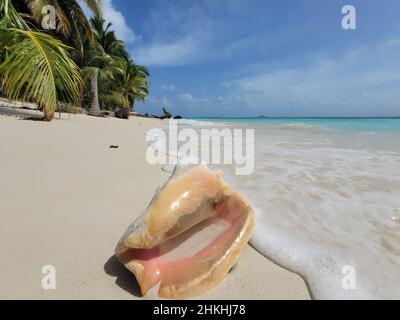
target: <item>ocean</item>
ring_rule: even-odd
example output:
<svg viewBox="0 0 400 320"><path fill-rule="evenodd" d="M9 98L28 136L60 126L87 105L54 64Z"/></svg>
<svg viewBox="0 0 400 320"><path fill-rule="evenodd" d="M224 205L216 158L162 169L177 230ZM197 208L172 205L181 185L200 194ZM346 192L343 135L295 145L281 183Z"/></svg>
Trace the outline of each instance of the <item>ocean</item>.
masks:
<svg viewBox="0 0 400 320"><path fill-rule="evenodd" d="M400 119L387 118L196 118L179 122L182 127L205 128L251 128L255 130L255 161L254 172L247 176L237 176L232 165L220 166L224 179L248 198L255 209L256 219L256 228L251 240L251 245L262 254L280 265L301 275L305 280L314 299L400 299Z"/></svg>

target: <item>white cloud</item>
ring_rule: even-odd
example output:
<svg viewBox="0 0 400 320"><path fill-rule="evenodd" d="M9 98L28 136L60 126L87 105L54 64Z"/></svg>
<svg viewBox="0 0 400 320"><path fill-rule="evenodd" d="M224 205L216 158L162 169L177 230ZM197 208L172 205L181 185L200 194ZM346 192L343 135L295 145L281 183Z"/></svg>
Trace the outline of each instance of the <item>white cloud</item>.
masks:
<svg viewBox="0 0 400 320"><path fill-rule="evenodd" d="M146 65L167 66L177 66L184 65L188 63L196 60L201 50L198 44L192 37L189 36L185 38L172 43L154 43L147 47L142 47L136 50L135 60L142 64Z"/></svg>
<svg viewBox="0 0 400 320"><path fill-rule="evenodd" d="M189 93L183 93L179 95L179 98L183 101L187 103L191 103L195 102L195 100L193 96Z"/></svg>
<svg viewBox="0 0 400 320"><path fill-rule="evenodd" d="M113 7L112 0L103 0L103 6L104 10L103 14L106 21L112 23L113 27L112 27L115 32L116 36L127 43L131 43L140 38L134 33L134 32L128 25L125 18L121 12L117 10Z"/></svg>
<svg viewBox="0 0 400 320"><path fill-rule="evenodd" d="M140 40L140 36L136 35L134 31L129 27L123 14L119 11L115 9L113 5L112 0L103 0L103 16L107 23L110 22L112 23L112 30L114 30L117 37L127 43L132 43L136 41L136 40ZM84 11L85 15L89 17L92 16L92 12L88 8L83 1L79 1L80 5Z"/></svg>
<svg viewBox="0 0 400 320"><path fill-rule="evenodd" d="M167 106L171 104L170 103L167 97L162 97L162 102L163 106Z"/></svg>
<svg viewBox="0 0 400 320"><path fill-rule="evenodd" d="M166 85L162 84L161 87L162 90L170 91L174 91L175 90L175 86L173 85Z"/></svg>
<svg viewBox="0 0 400 320"><path fill-rule="evenodd" d="M388 47L380 44L375 46L364 46L348 52L340 57L317 59L308 64L295 68L281 68L266 70L243 77L230 82L231 86L228 90L232 94L239 94L248 109L260 114L283 115L304 115L323 116L358 115L362 116L387 114L394 115L399 114L400 89L400 62L397 58L400 53L397 46Z"/></svg>
<svg viewBox="0 0 400 320"><path fill-rule="evenodd" d="M398 39L392 39L388 41L385 43L389 46L396 46L400 45L400 40Z"/></svg>
<svg viewBox="0 0 400 320"><path fill-rule="evenodd" d="M193 1L189 3L182 1L156 1L149 11L149 18L147 23L152 33L147 35L145 41L135 48L132 48L135 59L138 63L150 66L183 66L197 63L202 60L210 59L216 52L215 48L216 26L216 22L219 21L214 18L210 17L210 9L214 12L219 12L217 7L212 9L208 8L208 1Z"/></svg>

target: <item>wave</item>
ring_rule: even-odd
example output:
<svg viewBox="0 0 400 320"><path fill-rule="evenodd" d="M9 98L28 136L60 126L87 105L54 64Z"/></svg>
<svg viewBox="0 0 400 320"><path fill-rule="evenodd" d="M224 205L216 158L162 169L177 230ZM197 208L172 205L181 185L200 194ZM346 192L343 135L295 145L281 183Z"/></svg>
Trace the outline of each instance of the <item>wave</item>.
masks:
<svg viewBox="0 0 400 320"><path fill-rule="evenodd" d="M305 123L269 124L265 123L257 131L255 145L255 171L252 176L235 176L233 168L226 166L221 167L225 180L249 198L256 212L256 228L250 244L260 253L282 266L300 275L305 279L313 297L319 299L351 299L400 298L400 281L397 276L400 263L400 222L400 176L400 152L375 152L357 149L358 143L344 146L341 141L356 140L357 133L348 133L333 140L329 128ZM356 288L346 288L344 283L346 268L354 268L356 275ZM187 126L217 126L222 124L195 120L180 120L180 124ZM153 141L153 146L159 150L167 152L166 146ZM165 171L171 172L175 166L164 166Z"/></svg>
<svg viewBox="0 0 400 320"><path fill-rule="evenodd" d="M188 119L179 119L178 121L178 125L191 126L214 126L217 124L214 122L200 120Z"/></svg>
<svg viewBox="0 0 400 320"><path fill-rule="evenodd" d="M398 241L400 232L400 198L396 196L400 191L400 174L398 170L400 163L400 153L376 152L345 148L324 144L310 148L307 144L311 138L309 134L304 142L297 138L295 147L273 141L276 137L269 139L265 136L256 142L256 155L255 166L258 170L250 177L237 177L232 170L225 168L223 174L234 187L245 194L255 208L256 216L256 228L250 243L256 250L280 265L302 276L306 281L313 297L319 299L392 299L400 297L400 281L396 276L400 262L400 242ZM355 287L346 287L346 277L348 270L354 270ZM325 139L318 134L313 134L315 141Z"/></svg>
<svg viewBox="0 0 400 320"><path fill-rule="evenodd" d="M306 123L286 123L284 124L263 124L264 129L265 128L278 130L293 131L321 131L319 130L327 131L331 131L334 129L325 126L319 125L314 125Z"/></svg>

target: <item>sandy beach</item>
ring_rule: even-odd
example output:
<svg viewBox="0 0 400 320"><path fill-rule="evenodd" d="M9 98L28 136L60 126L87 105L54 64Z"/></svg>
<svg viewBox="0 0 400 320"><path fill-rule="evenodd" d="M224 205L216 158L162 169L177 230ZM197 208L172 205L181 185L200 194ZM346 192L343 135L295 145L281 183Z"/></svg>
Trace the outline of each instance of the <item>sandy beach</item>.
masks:
<svg viewBox="0 0 400 320"><path fill-rule="evenodd" d="M11 112L2 108L0 118L0 182L0 231L2 238L0 245L0 284L0 299L141 299L135 279L116 259L113 254L116 243L126 228L147 206L156 188L170 176L157 166L150 166L145 159L146 142L145 135L150 128L161 127L165 124L161 120L138 118L120 120L113 118L99 118L82 115L71 115L63 114L61 118L49 123L10 116ZM247 246L237 265L220 286L198 298L207 299L309 299L309 293L303 280L297 275L278 266ZM46 264L56 267L56 290L43 290L41 286L42 275L41 270ZM118 145L118 149L111 149L109 145ZM151 295L143 299L155 298ZM32 111L23 111L26 115Z"/></svg>

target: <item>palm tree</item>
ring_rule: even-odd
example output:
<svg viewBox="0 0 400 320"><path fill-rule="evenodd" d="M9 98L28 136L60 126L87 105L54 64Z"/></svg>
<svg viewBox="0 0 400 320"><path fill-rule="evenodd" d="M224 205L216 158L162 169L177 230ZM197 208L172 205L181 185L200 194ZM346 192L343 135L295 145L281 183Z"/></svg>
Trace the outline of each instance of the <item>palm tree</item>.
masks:
<svg viewBox="0 0 400 320"><path fill-rule="evenodd" d="M105 20L98 16L93 17L95 18L90 19L90 24L91 24L95 42L99 44L102 48L105 53L115 58L119 58L127 60L129 59L129 55L125 48L124 41L118 40L113 30L111 30L112 25L111 23L105 24Z"/></svg>
<svg viewBox="0 0 400 320"><path fill-rule="evenodd" d="M3 60L0 66L0 83L2 90L9 99L34 100L44 111L44 119L48 121L53 119L57 103L61 100L67 102L76 103L79 91L79 87L82 82L77 65L72 60L68 52L70 48L58 40L48 34L30 29L22 17L15 9L11 0L2 0L0 4L0 44Z"/></svg>
<svg viewBox="0 0 400 320"><path fill-rule="evenodd" d="M91 102L89 112L90 115L97 116L101 115L101 112L99 98L99 77L102 79L106 79L110 78L114 75L111 70L114 61L113 58L105 53L103 47L96 41L92 44L88 39L84 43L84 60L83 62L84 66L82 69L82 75L85 83L90 83L90 94Z"/></svg>
<svg viewBox="0 0 400 320"><path fill-rule="evenodd" d="M44 5L50 5L54 6L57 18L57 29L54 35L62 41L73 48L71 54L75 62L82 68L84 67L84 44L87 40L90 44L94 44L94 36L91 25L82 8L80 5L78 0L25 0L30 11L38 22L42 17L42 9ZM95 16L100 20L102 16L102 0L82 0L81 2L85 3ZM81 108L81 101L84 94L83 88L81 88L77 105ZM93 74L93 86L96 87L97 85L96 75ZM94 91L93 101L97 101L95 90Z"/></svg>
<svg viewBox="0 0 400 320"><path fill-rule="evenodd" d="M85 42L85 67L82 72L86 75L90 75L90 82L91 104L89 114L96 116L101 115L101 112L99 98L99 87L98 78L104 78L109 81L113 76L112 69L114 66L115 58L114 56L121 53L124 47L123 42L118 40L115 36L114 32L110 30L111 22L104 28L105 21L99 16L96 16L89 21L92 27L92 32L94 36L94 42L88 41Z"/></svg>
<svg viewBox="0 0 400 320"><path fill-rule="evenodd" d="M90 44L87 40L85 43L85 68L83 69L84 77L90 84L91 99L90 114L97 115L101 114L100 105L115 104L122 107L127 108L133 105L135 99L143 100L148 94L148 82L147 77L149 74L146 68L135 65L130 59L123 42L118 40L111 28L111 23L105 24L105 21L99 17L95 17L90 20L92 26L94 37L94 44Z"/></svg>
<svg viewBox="0 0 400 320"><path fill-rule="evenodd" d="M149 82L147 78L148 72L146 68L135 65L131 60L127 62L122 60L119 60L114 77L115 80L112 87L104 93L104 100L109 103L114 103L124 108L132 109L134 105L135 100L143 101L149 93L148 89L149 85ZM139 72L139 70L147 71L145 73Z"/></svg>
<svg viewBox="0 0 400 320"><path fill-rule="evenodd" d="M142 78L146 82L141 82L142 85L140 90L140 94L137 96L132 96L131 106L133 110L134 106L135 100L138 100L143 102L145 97L149 96L149 83L148 78L150 75L150 73L147 67L135 64L132 60L128 60L128 69L131 74L131 77L140 78L138 79Z"/></svg>
<svg viewBox="0 0 400 320"><path fill-rule="evenodd" d="M136 99L143 101L148 94L149 83L148 79L149 73L146 68L133 63L122 41L118 40L111 28L111 24L106 25L101 16L101 0L83 0L95 14L94 18L88 21L83 12L78 0L26 0L22 1L0 0L0 90L13 99L28 99L37 102L44 110L46 120L51 120L58 101L70 102L80 105L81 98L90 95L90 114L97 115L101 113L100 106L106 106L111 104L127 108L132 108ZM52 5L56 8L57 20L57 30L42 32L30 29L35 26L40 29L41 7L48 4ZM87 85L84 92L82 77ZM79 75L78 64L82 67ZM17 4L18 12L14 9Z"/></svg>
<svg viewBox="0 0 400 320"><path fill-rule="evenodd" d="M83 46L85 39L89 39L92 43L94 39L92 29L88 19L85 15L83 10L79 2L85 3L95 16L101 18L102 14L102 0L24 0L32 14L39 22L42 17L42 8L46 5L51 5L55 8L57 19L57 26L56 35L60 40L73 48L75 52L74 56L77 63L81 66L84 52L84 48Z"/></svg>

